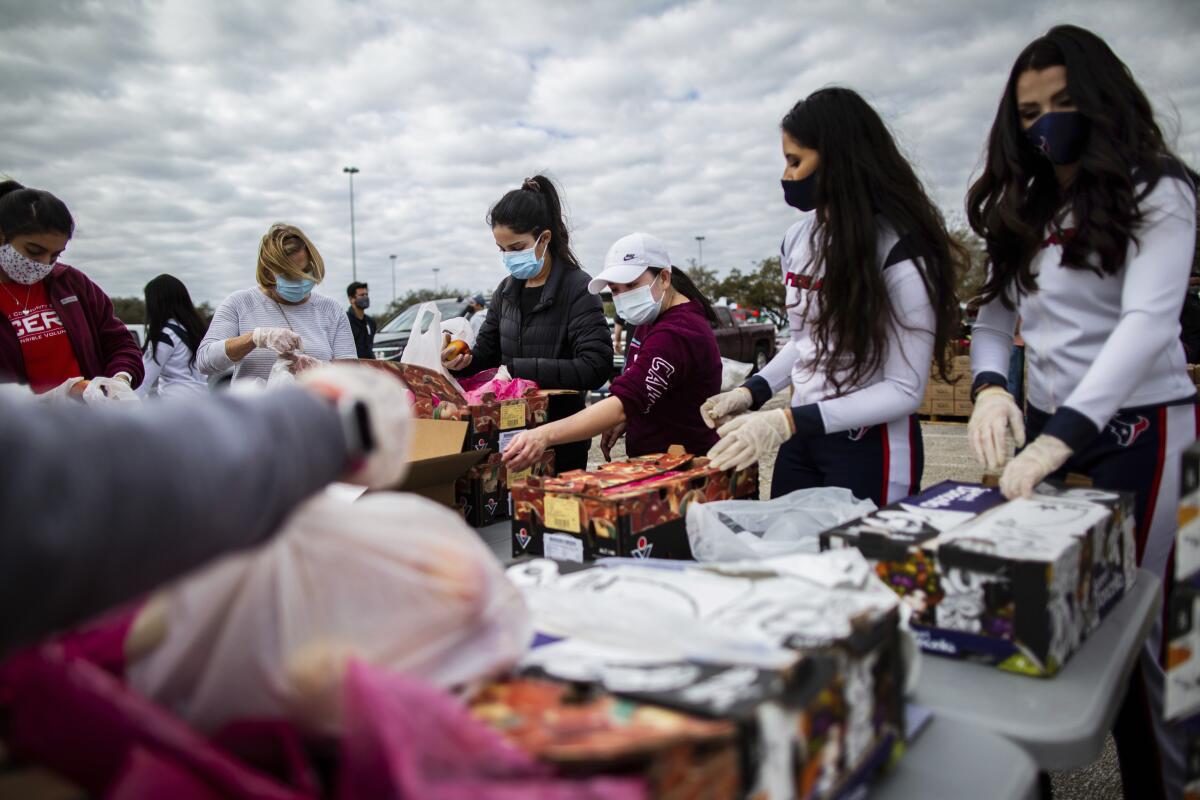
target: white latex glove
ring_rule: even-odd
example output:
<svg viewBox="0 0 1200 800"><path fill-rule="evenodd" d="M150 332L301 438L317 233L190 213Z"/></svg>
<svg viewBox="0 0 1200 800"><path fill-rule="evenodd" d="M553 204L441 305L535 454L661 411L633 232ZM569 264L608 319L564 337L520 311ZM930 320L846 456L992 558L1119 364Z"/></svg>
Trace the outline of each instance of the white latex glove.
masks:
<svg viewBox="0 0 1200 800"><path fill-rule="evenodd" d="M285 328L257 327L252 331L252 339L255 347L272 349L282 354L290 353L303 348L301 337L293 331Z"/></svg>
<svg viewBox="0 0 1200 800"><path fill-rule="evenodd" d="M292 352L280 356L288 365L288 369L291 374L296 375L301 373L318 367L325 363L318 359L300 352Z"/></svg>
<svg viewBox="0 0 1200 800"><path fill-rule="evenodd" d="M987 469L996 470L1003 466L1007 459L1006 433L1011 430L1016 447L1021 448L1025 443L1026 436L1023 417L1019 408L1010 394L1002 387L994 386L981 390L975 398L973 411L968 424L968 435L971 447L979 463Z"/></svg>
<svg viewBox="0 0 1200 800"><path fill-rule="evenodd" d="M83 391L86 391L87 381L81 377L72 377L52 389L37 396L40 401L52 404L58 404L64 402L81 400ZM76 385L83 383L85 388L76 390Z"/></svg>
<svg viewBox="0 0 1200 800"><path fill-rule="evenodd" d="M721 470L730 468L743 469L759 461L762 457L776 453L781 444L795 434L795 429L790 410L776 409L768 411L760 411L737 417L721 426L717 432L723 438L707 453L714 467Z"/></svg>
<svg viewBox="0 0 1200 800"><path fill-rule="evenodd" d="M140 405L141 401L132 388L123 373L116 378L97 377L90 380L82 395L84 403L90 405L108 405L112 404L133 405Z"/></svg>
<svg viewBox="0 0 1200 800"><path fill-rule="evenodd" d="M715 428L729 421L730 417L741 414L749 409L753 402L753 397L749 389L741 386L733 390L715 395L707 399L700 408L701 417L708 427Z"/></svg>
<svg viewBox="0 0 1200 800"><path fill-rule="evenodd" d="M1000 488L1005 497L1009 499L1032 497L1034 488L1050 475L1063 466L1073 452L1063 441L1054 436L1042 434L1017 455L1004 471L1000 480Z"/></svg>
<svg viewBox="0 0 1200 800"><path fill-rule="evenodd" d="M384 371L367 366L348 363L329 363L300 373L296 379L297 384L339 404L361 402L366 406L369 432L374 446L363 464L353 468L346 481L374 488L390 488L400 483L408 472L412 414L407 389L404 384Z"/></svg>

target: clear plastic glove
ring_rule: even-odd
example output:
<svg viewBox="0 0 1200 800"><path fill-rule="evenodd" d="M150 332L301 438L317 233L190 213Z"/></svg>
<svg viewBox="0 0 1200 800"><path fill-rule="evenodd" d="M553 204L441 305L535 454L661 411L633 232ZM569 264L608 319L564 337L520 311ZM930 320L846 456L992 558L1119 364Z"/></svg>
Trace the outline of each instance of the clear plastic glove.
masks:
<svg viewBox="0 0 1200 800"><path fill-rule="evenodd" d="M973 411L968 424L968 435L971 447L979 463L989 470L996 470L1003 466L1007 459L1006 433L1011 430L1016 447L1021 448L1025 443L1026 437L1023 416L1012 396L1002 387L987 387L977 394Z"/></svg>
<svg viewBox="0 0 1200 800"><path fill-rule="evenodd" d="M293 375L297 375L301 373L321 366L324 362L314 357L298 352L293 352L281 355L281 359L287 363L289 372Z"/></svg>
<svg viewBox="0 0 1200 800"><path fill-rule="evenodd" d="M72 377L52 389L38 396L40 401L55 404L71 400L80 401L89 384L87 380L81 377Z"/></svg>
<svg viewBox="0 0 1200 800"><path fill-rule="evenodd" d="M471 364L473 357L471 353L463 353L455 347L449 346L444 349L441 353L442 363L445 369L452 371L460 371L466 368Z"/></svg>
<svg viewBox="0 0 1200 800"><path fill-rule="evenodd" d="M548 438L544 432L543 427L529 429L517 435L507 446L503 455L503 463L511 470L522 470L531 466L538 461L549 445Z"/></svg>
<svg viewBox="0 0 1200 800"><path fill-rule="evenodd" d="M1006 498L1013 499L1019 497L1028 498L1032 496L1034 488L1050 475L1062 467L1072 454L1072 450L1061 440L1056 437L1043 434L1017 455L1004 471L1000 480L1000 488Z"/></svg>
<svg viewBox="0 0 1200 800"><path fill-rule="evenodd" d="M122 376L113 378L103 377L96 377L87 382L87 386L82 395L83 402L89 405L108 405L112 404L135 405L140 405L141 401L132 388L128 380Z"/></svg>
<svg viewBox="0 0 1200 800"><path fill-rule="evenodd" d="M272 349L282 354L294 352L303 348L301 337L292 330L284 328L258 327L252 331L252 341L256 347Z"/></svg>
<svg viewBox="0 0 1200 800"><path fill-rule="evenodd" d="M762 457L775 453L782 443L795 434L794 425L790 410L775 409L768 411L760 411L737 417L721 426L717 431L722 439L707 453L716 469L743 469L758 462Z"/></svg>
<svg viewBox="0 0 1200 800"><path fill-rule="evenodd" d="M606 461L611 461L611 450L625 433L627 428L627 423L623 422L614 426L602 434L600 445L601 451Z"/></svg>
<svg viewBox="0 0 1200 800"><path fill-rule="evenodd" d="M363 463L352 467L345 481L374 488L387 488L399 484L408 472L410 439L412 431L409 393L404 384L385 372L366 366L347 363L331 363L302 372L296 379L298 385L315 392L339 404L361 402L366 408L369 437L373 446Z"/></svg>
<svg viewBox="0 0 1200 800"><path fill-rule="evenodd" d="M753 397L749 389L741 386L733 390L715 395L707 399L700 408L701 417L708 427L715 428L728 422L731 417L741 414L749 410L753 402Z"/></svg>

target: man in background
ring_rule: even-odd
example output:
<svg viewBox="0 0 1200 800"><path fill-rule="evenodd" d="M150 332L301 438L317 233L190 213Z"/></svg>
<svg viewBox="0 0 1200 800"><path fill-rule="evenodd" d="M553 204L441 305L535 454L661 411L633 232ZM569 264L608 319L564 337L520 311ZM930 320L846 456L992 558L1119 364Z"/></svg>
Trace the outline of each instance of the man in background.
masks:
<svg viewBox="0 0 1200 800"><path fill-rule="evenodd" d="M474 333L478 337L483 322L487 315L487 307L484 298L481 294L477 294L468 301L468 307L470 311L469 322Z"/></svg>
<svg viewBox="0 0 1200 800"><path fill-rule="evenodd" d="M370 304L368 284L360 282L353 282L346 288L350 306L347 313L355 343L358 359L374 359L373 342L377 327L374 319L365 313Z"/></svg>

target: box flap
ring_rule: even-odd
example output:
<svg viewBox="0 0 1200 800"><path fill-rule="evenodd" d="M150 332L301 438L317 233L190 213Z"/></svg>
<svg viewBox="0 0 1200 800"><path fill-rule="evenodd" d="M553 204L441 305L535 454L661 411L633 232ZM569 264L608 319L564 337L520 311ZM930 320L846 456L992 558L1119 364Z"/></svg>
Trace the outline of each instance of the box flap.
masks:
<svg viewBox="0 0 1200 800"><path fill-rule="evenodd" d="M434 486L450 485L486 456L489 451L471 451L466 453L461 452L413 461L408 476L398 485L392 488L396 491L410 491L414 492Z"/></svg>
<svg viewBox="0 0 1200 800"><path fill-rule="evenodd" d="M462 452L469 423L465 421L421 419L414 419L412 441L410 447L409 460L413 463Z"/></svg>

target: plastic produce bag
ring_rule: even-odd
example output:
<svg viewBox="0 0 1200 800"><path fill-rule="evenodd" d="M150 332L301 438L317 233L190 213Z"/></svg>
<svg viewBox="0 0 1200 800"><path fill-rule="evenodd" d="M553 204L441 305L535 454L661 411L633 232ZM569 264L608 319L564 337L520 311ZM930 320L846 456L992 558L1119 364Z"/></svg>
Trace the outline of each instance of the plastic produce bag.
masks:
<svg viewBox="0 0 1200 800"><path fill-rule="evenodd" d="M457 386L457 382L443 365L441 358L443 343L441 314L435 303L428 302L421 305L414 319L409 339L401 356L400 363L417 365L440 373Z"/></svg>
<svg viewBox="0 0 1200 800"><path fill-rule="evenodd" d="M753 368L753 364L721 357L722 371L721 391L726 392L742 385L749 375Z"/></svg>
<svg viewBox="0 0 1200 800"><path fill-rule="evenodd" d="M464 379L461 383L464 396L469 404L476 404L500 400L517 399L536 392L540 386L534 381L523 379L512 379L505 366L494 369L490 369Z"/></svg>
<svg viewBox="0 0 1200 800"><path fill-rule="evenodd" d="M731 561L762 558L793 553L818 553L820 533L844 522L861 516L877 507L871 500L859 500L845 488L824 487L798 490L770 501L732 500L689 505L686 516L686 526L693 555L697 561Z"/></svg>
<svg viewBox="0 0 1200 800"><path fill-rule="evenodd" d="M476 341L476 335L468 320L461 316L442 321L441 326L442 333L449 333L453 340L460 340L466 342L469 347L474 349Z"/></svg>
<svg viewBox="0 0 1200 800"><path fill-rule="evenodd" d="M287 718L309 731L336 734L340 727L341 677L350 658L422 677L444 688L456 687L507 667L523 655L531 639L531 624L520 594L508 581L489 549L459 515L428 500L408 494L374 492L353 503L324 494L299 507L276 538L251 553L232 556L166 590L166 636L161 645L127 668L130 685L207 734L234 719Z"/></svg>

